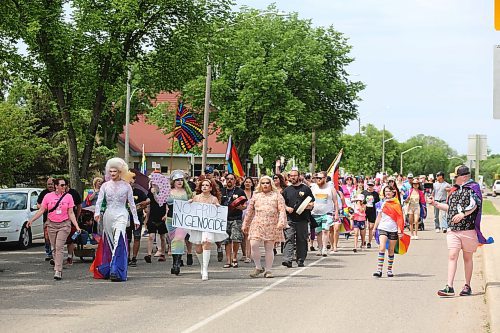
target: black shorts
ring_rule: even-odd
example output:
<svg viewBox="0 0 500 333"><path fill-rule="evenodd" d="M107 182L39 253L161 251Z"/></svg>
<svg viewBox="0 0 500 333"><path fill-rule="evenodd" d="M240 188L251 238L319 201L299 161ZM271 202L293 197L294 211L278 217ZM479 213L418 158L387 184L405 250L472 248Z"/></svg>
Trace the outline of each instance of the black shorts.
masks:
<svg viewBox="0 0 500 333"><path fill-rule="evenodd" d="M399 239L398 232L389 232L384 230L380 230L379 228L379 236L385 236L390 240L397 240Z"/></svg>
<svg viewBox="0 0 500 333"><path fill-rule="evenodd" d="M135 230L135 225L131 220L131 224L130 226L126 228L126 233L129 243L132 239L133 236L134 240L140 240L142 235L142 223L137 230L136 228Z"/></svg>
<svg viewBox="0 0 500 333"><path fill-rule="evenodd" d="M367 211L366 216L366 220L370 223L375 223L376 218L376 214L375 212L371 213L368 213Z"/></svg>
<svg viewBox="0 0 500 333"><path fill-rule="evenodd" d="M157 233L161 235L166 234L168 233L166 225L167 224L163 221L156 222L148 221L147 223L147 227L148 233L153 234Z"/></svg>

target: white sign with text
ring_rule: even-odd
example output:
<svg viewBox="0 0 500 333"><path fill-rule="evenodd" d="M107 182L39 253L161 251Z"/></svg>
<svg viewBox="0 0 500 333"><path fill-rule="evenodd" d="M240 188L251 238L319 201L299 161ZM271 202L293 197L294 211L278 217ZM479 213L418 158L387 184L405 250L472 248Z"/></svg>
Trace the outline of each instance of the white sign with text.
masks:
<svg viewBox="0 0 500 333"><path fill-rule="evenodd" d="M172 225L173 227L218 233L226 233L227 224L228 206L217 206L213 204L209 204L196 202L189 203L188 201L174 200L173 206Z"/></svg>

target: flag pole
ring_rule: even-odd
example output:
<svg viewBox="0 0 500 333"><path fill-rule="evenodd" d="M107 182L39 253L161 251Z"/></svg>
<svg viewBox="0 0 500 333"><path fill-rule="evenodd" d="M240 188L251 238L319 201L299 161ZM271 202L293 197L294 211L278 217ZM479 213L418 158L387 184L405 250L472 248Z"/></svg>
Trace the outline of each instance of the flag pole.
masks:
<svg viewBox="0 0 500 333"><path fill-rule="evenodd" d="M176 120L178 111L175 111L175 114L173 118L174 125L173 128L171 140L171 145L170 160L170 164L168 172L170 174L172 173L173 163L173 156L174 146L175 136ZM179 106L177 107L179 108L182 102L181 102Z"/></svg>

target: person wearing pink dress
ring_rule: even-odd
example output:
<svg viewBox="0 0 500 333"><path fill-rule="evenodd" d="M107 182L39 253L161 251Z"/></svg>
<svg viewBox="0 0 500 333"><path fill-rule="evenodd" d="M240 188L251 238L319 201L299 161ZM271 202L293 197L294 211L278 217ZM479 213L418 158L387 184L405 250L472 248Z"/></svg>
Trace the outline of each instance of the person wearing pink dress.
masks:
<svg viewBox="0 0 500 333"><path fill-rule="evenodd" d="M264 277L269 278L273 277L271 270L274 259L274 253L273 251L275 242L280 242L284 241L283 229L287 226L286 217L285 201L269 176L263 176L260 180L255 192L248 205L242 228L243 232L247 234L250 241L252 258L255 264L255 271L249 275L254 278L264 273ZM265 253L265 269L263 269L260 260L261 256L260 249L262 242L264 243Z"/></svg>

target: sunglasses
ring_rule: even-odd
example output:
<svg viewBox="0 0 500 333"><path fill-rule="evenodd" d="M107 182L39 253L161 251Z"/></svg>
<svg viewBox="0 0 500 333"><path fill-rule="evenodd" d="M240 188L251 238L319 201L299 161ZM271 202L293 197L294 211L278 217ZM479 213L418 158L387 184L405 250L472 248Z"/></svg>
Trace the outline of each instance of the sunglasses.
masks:
<svg viewBox="0 0 500 333"><path fill-rule="evenodd" d="M324 179L324 177L312 177L315 179Z"/></svg>
<svg viewBox="0 0 500 333"><path fill-rule="evenodd" d="M261 182L262 185L270 185L270 182Z"/></svg>
<svg viewBox="0 0 500 333"><path fill-rule="evenodd" d="M63 186L67 186L67 184L58 184L58 186L65 187Z"/></svg>
<svg viewBox="0 0 500 333"><path fill-rule="evenodd" d="M273 177L274 181L275 180L279 179L279 177Z"/></svg>

